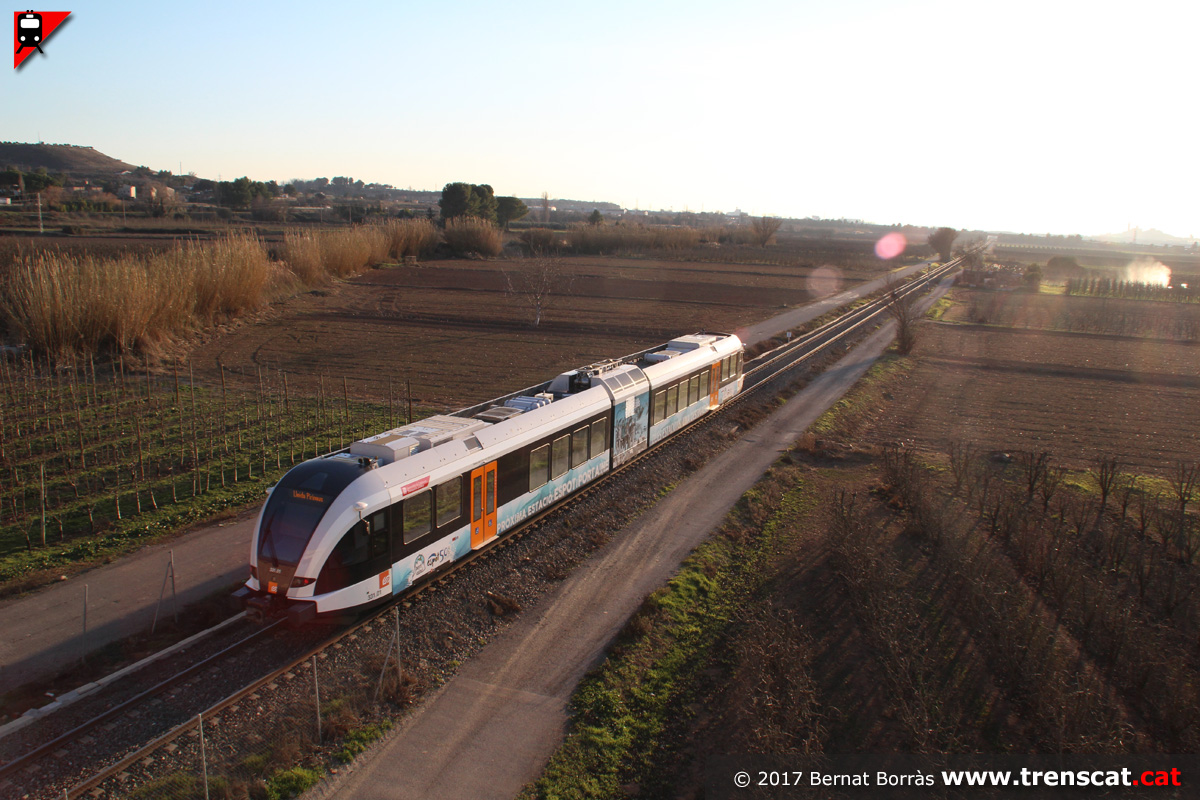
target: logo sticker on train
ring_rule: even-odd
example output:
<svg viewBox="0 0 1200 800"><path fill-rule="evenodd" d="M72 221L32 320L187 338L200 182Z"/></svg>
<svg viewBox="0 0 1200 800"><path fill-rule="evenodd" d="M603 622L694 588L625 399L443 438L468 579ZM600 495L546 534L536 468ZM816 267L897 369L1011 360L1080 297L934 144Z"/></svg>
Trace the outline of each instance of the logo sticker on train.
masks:
<svg viewBox="0 0 1200 800"><path fill-rule="evenodd" d="M401 492L401 497L406 497L411 494L415 493L427 487L430 480L429 476L425 476L402 487Z"/></svg>
<svg viewBox="0 0 1200 800"><path fill-rule="evenodd" d="M68 11L38 11L28 10L14 12L14 69L20 67L29 56L36 52L46 55L42 47L47 40L72 12Z"/></svg>

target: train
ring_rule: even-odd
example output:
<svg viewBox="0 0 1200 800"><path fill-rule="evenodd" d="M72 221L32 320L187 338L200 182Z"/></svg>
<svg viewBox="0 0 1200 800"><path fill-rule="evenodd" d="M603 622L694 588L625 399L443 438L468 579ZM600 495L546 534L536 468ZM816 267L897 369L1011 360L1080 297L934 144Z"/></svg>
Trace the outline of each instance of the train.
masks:
<svg viewBox="0 0 1200 800"><path fill-rule="evenodd" d="M542 384L449 414L433 416L353 442L349 447L294 466L270 490L257 519L251 546L248 579L234 596L252 619L284 618L296 627L318 619L344 619L387 601L473 551L484 548L528 520L662 442L693 421L720 408L743 390L744 346L736 335L701 331L631 355L567 371Z"/></svg>

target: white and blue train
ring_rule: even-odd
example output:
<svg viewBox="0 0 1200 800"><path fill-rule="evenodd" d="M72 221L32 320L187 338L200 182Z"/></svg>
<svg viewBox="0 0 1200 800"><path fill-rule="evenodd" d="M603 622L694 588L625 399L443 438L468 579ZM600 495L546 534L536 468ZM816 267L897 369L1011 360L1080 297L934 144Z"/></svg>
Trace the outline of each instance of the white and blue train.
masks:
<svg viewBox="0 0 1200 800"><path fill-rule="evenodd" d="M254 617L286 615L293 624L356 612L402 592L430 574L520 526L522 522L577 491L729 401L742 390L743 345L735 335L700 333L682 337L638 354L563 373L547 383L449 415L438 415L352 443L350 448L296 465L272 488L257 521L250 557L250 578L236 595Z"/></svg>

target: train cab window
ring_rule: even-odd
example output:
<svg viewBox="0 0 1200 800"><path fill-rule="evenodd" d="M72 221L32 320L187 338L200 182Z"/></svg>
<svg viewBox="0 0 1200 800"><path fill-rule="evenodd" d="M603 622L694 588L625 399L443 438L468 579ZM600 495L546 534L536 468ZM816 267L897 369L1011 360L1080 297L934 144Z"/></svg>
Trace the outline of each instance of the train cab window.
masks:
<svg viewBox="0 0 1200 800"><path fill-rule="evenodd" d="M335 560L340 566L348 567L365 562L370 557L370 537L365 523L359 521L343 537L335 549L331 560Z"/></svg>
<svg viewBox="0 0 1200 800"><path fill-rule="evenodd" d="M375 530L371 523L373 518L382 516L386 521L386 511L375 514L366 520L357 522L341 539L330 554L318 575L315 591L318 595L347 587L366 579L386 569L389 565L387 528L385 523Z"/></svg>
<svg viewBox="0 0 1200 800"><path fill-rule="evenodd" d="M571 439L571 466L574 468L583 465L588 459L588 446L589 430L586 426L573 432Z"/></svg>
<svg viewBox="0 0 1200 800"><path fill-rule="evenodd" d="M389 551L387 515L387 510L382 510L371 515L368 521L370 544L370 556L374 558L385 555Z"/></svg>
<svg viewBox="0 0 1200 800"><path fill-rule="evenodd" d="M709 369L697 376L699 377L699 394L704 397L710 393L709 378Z"/></svg>
<svg viewBox="0 0 1200 800"><path fill-rule="evenodd" d="M444 526L461 517L461 477L457 477L435 488L437 515L436 520L438 527Z"/></svg>
<svg viewBox="0 0 1200 800"><path fill-rule="evenodd" d="M673 385L667 389L666 396L666 416L674 415L678 409L678 385Z"/></svg>
<svg viewBox="0 0 1200 800"><path fill-rule="evenodd" d="M550 445L543 445L531 451L530 456L529 479L529 490L534 491L548 482L549 457Z"/></svg>
<svg viewBox="0 0 1200 800"><path fill-rule="evenodd" d="M430 502L431 494L428 490L403 500L403 542L408 544L429 533L431 529L431 513Z"/></svg>
<svg viewBox="0 0 1200 800"><path fill-rule="evenodd" d="M569 436L563 436L554 440L552 444L551 479L555 479L561 476L567 471L569 458Z"/></svg>
<svg viewBox="0 0 1200 800"><path fill-rule="evenodd" d="M607 419L601 419L591 424L591 448L590 452L595 455L608 451L607 430Z"/></svg>
<svg viewBox="0 0 1200 800"><path fill-rule="evenodd" d="M744 365L744 353L740 350L737 355L736 373L740 375L743 371Z"/></svg>

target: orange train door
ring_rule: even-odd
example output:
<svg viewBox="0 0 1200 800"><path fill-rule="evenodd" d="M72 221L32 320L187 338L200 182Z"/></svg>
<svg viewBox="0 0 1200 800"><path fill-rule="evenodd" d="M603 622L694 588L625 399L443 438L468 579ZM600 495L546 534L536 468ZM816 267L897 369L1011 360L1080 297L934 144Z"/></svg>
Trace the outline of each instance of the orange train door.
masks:
<svg viewBox="0 0 1200 800"><path fill-rule="evenodd" d="M471 472L471 545L473 549L479 548L497 536L496 490L497 472L497 462L493 462Z"/></svg>
<svg viewBox="0 0 1200 800"><path fill-rule="evenodd" d="M718 404L718 400L721 375L721 363L719 362L711 366L710 385L710 407L715 408Z"/></svg>

